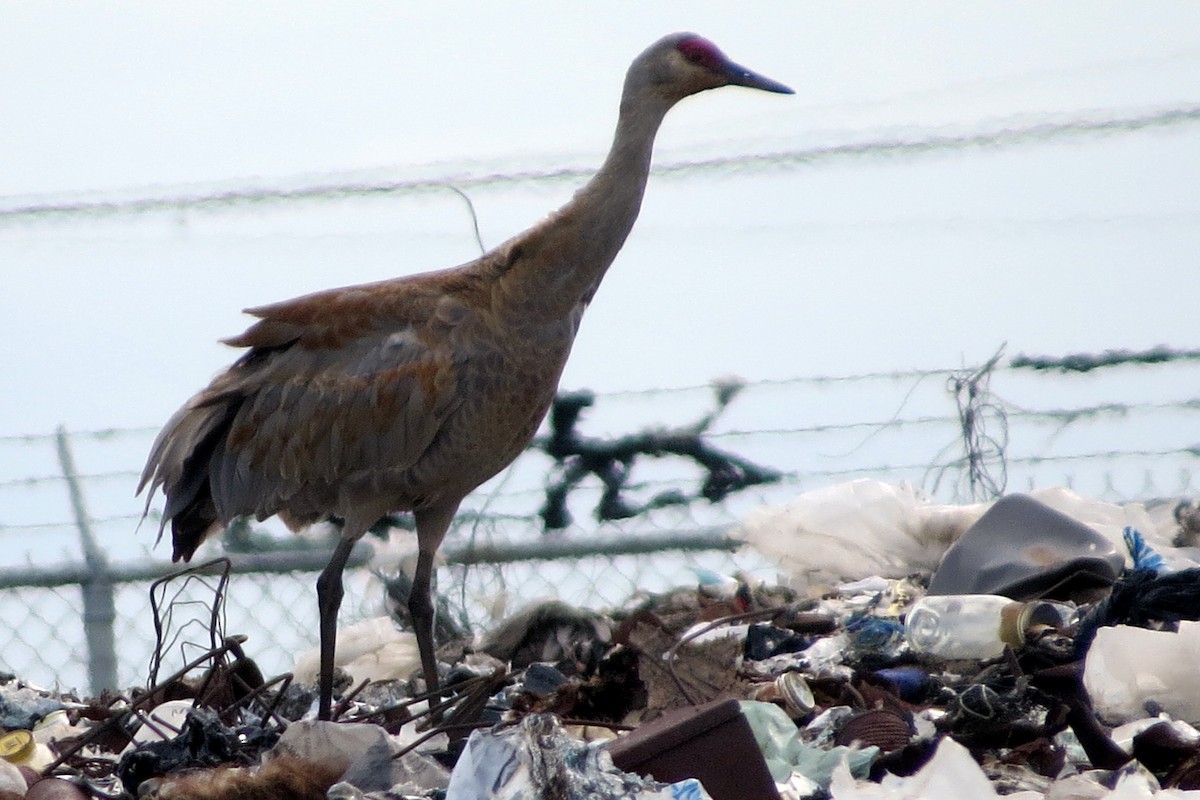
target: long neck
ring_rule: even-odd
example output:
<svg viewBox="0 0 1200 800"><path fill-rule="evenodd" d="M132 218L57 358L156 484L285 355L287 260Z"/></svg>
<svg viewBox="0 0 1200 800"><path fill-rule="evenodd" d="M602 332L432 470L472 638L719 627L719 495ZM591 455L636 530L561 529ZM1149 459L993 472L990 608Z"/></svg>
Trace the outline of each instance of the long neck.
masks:
<svg viewBox="0 0 1200 800"><path fill-rule="evenodd" d="M562 213L564 217L576 216L586 229L580 231L584 261L593 265L594 279L598 282L623 245L638 216L648 179L655 136L669 106L624 99L612 147L605 161L594 177L585 185Z"/></svg>
<svg viewBox="0 0 1200 800"><path fill-rule="evenodd" d="M624 243L637 218L648 178L655 135L671 103L627 82L611 151L596 174L565 206L537 226L508 243L519 252L503 279L505 295L524 309L543 317L560 318L589 300Z"/></svg>

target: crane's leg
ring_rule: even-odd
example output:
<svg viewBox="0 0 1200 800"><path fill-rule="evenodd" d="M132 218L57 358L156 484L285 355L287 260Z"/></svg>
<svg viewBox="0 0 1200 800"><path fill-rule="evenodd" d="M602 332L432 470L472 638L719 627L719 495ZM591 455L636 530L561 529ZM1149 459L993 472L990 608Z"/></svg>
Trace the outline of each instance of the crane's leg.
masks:
<svg viewBox="0 0 1200 800"><path fill-rule="evenodd" d="M317 580L317 590L319 617L320 656L318 719L330 720L332 704L333 678L336 643L338 612L344 595L343 572L358 536L349 537L343 534L328 563Z"/></svg>
<svg viewBox="0 0 1200 800"><path fill-rule="evenodd" d="M414 513L418 538L418 558L408 603L418 645L427 691L436 691L439 685L434 640L434 605L432 599L432 580L435 554L443 539L457 509L457 502L451 508L425 509ZM437 698L431 698L431 705L436 704Z"/></svg>
<svg viewBox="0 0 1200 800"><path fill-rule="evenodd" d="M413 623L418 645L427 691L435 691L438 687L438 677L435 654L434 633L435 611L432 600L433 554L420 550L408 603L408 607Z"/></svg>

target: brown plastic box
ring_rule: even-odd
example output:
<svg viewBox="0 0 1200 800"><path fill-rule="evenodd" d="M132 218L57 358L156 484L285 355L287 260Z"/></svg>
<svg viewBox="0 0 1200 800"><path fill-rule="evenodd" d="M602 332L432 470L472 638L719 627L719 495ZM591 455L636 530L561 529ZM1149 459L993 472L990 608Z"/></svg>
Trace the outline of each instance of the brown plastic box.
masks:
<svg viewBox="0 0 1200 800"><path fill-rule="evenodd" d="M663 782L674 782L688 778L697 778L714 800L780 800L775 784L737 699L727 699L670 712L618 738L607 746L616 767L624 771L631 772Z"/></svg>

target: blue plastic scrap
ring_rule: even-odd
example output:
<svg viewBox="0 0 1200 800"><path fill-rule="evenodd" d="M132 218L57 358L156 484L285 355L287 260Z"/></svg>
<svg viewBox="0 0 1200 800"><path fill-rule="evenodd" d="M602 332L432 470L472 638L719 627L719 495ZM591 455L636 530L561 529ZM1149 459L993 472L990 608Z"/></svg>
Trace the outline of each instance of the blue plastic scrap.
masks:
<svg viewBox="0 0 1200 800"><path fill-rule="evenodd" d="M1123 540L1132 560L1134 569L1145 569L1161 574L1168 570L1163 556L1147 543L1141 532L1130 526L1126 526L1123 531Z"/></svg>

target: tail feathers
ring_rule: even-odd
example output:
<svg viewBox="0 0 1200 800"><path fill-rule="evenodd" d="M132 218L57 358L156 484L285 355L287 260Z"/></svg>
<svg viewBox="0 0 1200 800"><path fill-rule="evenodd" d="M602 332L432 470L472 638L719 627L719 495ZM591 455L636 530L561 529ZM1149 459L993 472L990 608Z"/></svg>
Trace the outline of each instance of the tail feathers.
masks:
<svg viewBox="0 0 1200 800"><path fill-rule="evenodd" d="M217 531L229 521L220 518L213 499L209 477L212 458L221 449L240 404L240 398L228 398L202 403L194 400L186 405L169 420L155 442L140 480L138 492L149 487L144 516L157 489L161 487L167 499L159 530L159 539L169 521L172 529L173 548L172 561L190 560L195 551L208 535Z"/></svg>
<svg viewBox="0 0 1200 800"><path fill-rule="evenodd" d="M224 527L217 515L210 493L205 491L203 495L196 498L187 506L171 517L173 550L172 555L172 562L184 561L189 563L197 548L209 535L217 532Z"/></svg>

